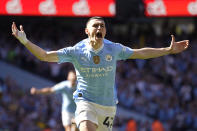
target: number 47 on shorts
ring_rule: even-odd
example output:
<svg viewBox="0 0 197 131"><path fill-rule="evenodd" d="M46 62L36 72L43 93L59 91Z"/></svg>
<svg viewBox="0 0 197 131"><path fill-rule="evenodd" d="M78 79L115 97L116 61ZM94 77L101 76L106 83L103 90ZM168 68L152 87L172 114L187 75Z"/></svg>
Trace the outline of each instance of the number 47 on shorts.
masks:
<svg viewBox="0 0 197 131"><path fill-rule="evenodd" d="M107 126L108 128L112 128L113 124L113 119L115 118L111 117L106 117L104 121L103 120L103 125Z"/></svg>

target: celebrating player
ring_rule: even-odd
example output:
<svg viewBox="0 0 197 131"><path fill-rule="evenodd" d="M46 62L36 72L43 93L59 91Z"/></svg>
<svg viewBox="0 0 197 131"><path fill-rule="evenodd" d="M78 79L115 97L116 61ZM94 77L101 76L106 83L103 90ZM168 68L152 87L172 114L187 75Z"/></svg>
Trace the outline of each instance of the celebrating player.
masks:
<svg viewBox="0 0 197 131"><path fill-rule="evenodd" d="M37 89L34 87L32 87L30 91L32 95L39 94L49 94L57 92L62 94L62 122L65 129L65 131L71 131L72 128L74 129L72 131L73 131L77 130L75 125L72 126L72 122L74 121L74 114L76 107L76 106L73 99L73 95L72 95L76 88L76 76L74 71L72 69L68 74L67 80L61 82L57 84L52 87L46 87L41 89Z"/></svg>
<svg viewBox="0 0 197 131"><path fill-rule="evenodd" d="M77 125L81 131L107 131L112 130L113 122L114 117L116 113L116 95L114 87L115 81L116 63L118 60L133 59L143 59L154 58L170 54L174 54L179 53L187 49L190 41L186 40L176 42L173 34L171 43L169 47L161 48L150 48L132 49L121 44L112 42L104 38L106 34L106 28L105 23L102 17L93 17L88 20L86 25L85 32L87 34L88 38L81 41L74 46L65 48L55 51L46 51L31 42L27 38L22 26L20 26L20 30L18 30L14 22L12 25L12 32L15 37L34 55L41 61L54 62L62 63L66 62L70 62L74 65L76 72L78 84L77 85L77 89L74 94L75 101L77 106L75 114L75 118Z"/></svg>

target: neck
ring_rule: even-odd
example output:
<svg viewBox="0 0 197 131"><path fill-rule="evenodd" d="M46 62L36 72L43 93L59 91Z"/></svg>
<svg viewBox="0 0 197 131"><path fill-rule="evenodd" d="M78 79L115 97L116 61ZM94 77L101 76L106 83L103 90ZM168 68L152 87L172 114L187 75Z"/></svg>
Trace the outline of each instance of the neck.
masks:
<svg viewBox="0 0 197 131"><path fill-rule="evenodd" d="M76 83L73 81L71 81L71 87L74 87Z"/></svg>
<svg viewBox="0 0 197 131"><path fill-rule="evenodd" d="M101 47L103 43L102 41L96 41L98 42L92 41L90 41L90 44L93 49L96 50L100 48L101 48Z"/></svg>

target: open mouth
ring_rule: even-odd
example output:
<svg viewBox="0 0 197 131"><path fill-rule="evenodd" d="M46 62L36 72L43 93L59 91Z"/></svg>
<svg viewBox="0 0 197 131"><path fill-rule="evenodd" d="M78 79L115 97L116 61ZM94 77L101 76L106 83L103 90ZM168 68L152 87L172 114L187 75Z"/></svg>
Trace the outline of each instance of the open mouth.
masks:
<svg viewBox="0 0 197 131"><path fill-rule="evenodd" d="M102 34L103 33L99 32L97 33L96 34L97 39L98 38L102 38Z"/></svg>

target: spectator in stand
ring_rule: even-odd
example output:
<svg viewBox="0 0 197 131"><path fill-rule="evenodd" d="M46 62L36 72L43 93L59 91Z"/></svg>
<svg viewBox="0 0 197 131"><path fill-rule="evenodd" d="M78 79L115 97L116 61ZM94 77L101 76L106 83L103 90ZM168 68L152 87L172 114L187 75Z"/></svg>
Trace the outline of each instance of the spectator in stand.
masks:
<svg viewBox="0 0 197 131"><path fill-rule="evenodd" d="M137 131L137 124L135 120L132 119L128 121L126 127L126 131Z"/></svg>
<svg viewBox="0 0 197 131"><path fill-rule="evenodd" d="M155 120L154 122L153 120L152 127L152 131L164 131L164 129L163 125L159 120Z"/></svg>

